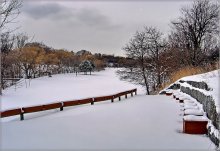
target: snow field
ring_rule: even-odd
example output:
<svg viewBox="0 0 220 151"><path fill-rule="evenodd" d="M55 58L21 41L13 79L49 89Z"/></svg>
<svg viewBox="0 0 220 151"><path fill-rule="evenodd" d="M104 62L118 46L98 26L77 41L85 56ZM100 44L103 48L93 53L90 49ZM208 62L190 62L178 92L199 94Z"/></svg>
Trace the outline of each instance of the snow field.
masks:
<svg viewBox="0 0 220 151"><path fill-rule="evenodd" d="M12 87L4 91L4 95L1 100L2 106L2 110L4 109L50 103L63 100L69 100L107 95L135 88L138 88L138 96L133 97L112 103L109 101L97 103L94 105L83 105L65 108L64 111L53 110L36 113L27 114L24 121L19 121L19 117L7 118L1 122L1 149L19 149L23 150L36 149L42 150L49 149L77 149L101 149L158 149L197 149L201 150L214 149L215 147L206 135L191 135L182 133L183 127L183 116L179 114L181 108L180 104L171 97L161 95L145 96L142 88L126 82L120 81L115 74L115 69L105 69L107 70L88 76L80 75L76 77L72 74L56 75L51 78L45 77L32 80L30 87L26 88L24 85L15 91ZM197 108L201 109L201 105L197 104Z"/></svg>
<svg viewBox="0 0 220 151"><path fill-rule="evenodd" d="M94 97L100 96L109 95L132 89L137 88L137 94L145 94L144 89L140 86L135 85L124 81L120 81L118 77L114 74L117 69L112 68L108 68L104 71L91 73L93 75L84 75L82 74L77 76L76 77L74 73L70 74L55 75L54 74L52 78L48 77L44 77L33 79L31 80L30 85L26 88L24 81L23 86L15 91L13 86L3 91L3 96L1 96L1 110L5 110L10 109L31 106L45 104L64 101Z"/></svg>

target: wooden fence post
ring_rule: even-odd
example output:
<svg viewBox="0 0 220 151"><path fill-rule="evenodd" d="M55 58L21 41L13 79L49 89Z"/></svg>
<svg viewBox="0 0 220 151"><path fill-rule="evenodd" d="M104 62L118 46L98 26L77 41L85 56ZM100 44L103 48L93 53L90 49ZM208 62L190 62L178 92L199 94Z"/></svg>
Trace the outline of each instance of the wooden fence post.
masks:
<svg viewBox="0 0 220 151"><path fill-rule="evenodd" d="M119 102L121 100L121 96L119 96Z"/></svg>
<svg viewBox="0 0 220 151"><path fill-rule="evenodd" d="M92 98L91 105L94 105L94 98Z"/></svg>
<svg viewBox="0 0 220 151"><path fill-rule="evenodd" d="M114 101L114 95L111 100L112 104Z"/></svg>
<svg viewBox="0 0 220 151"><path fill-rule="evenodd" d="M22 113L24 112L20 113L20 119L21 121L24 120L24 113Z"/></svg>
<svg viewBox="0 0 220 151"><path fill-rule="evenodd" d="M63 111L63 102L61 102L62 106L60 107L60 111Z"/></svg>
<svg viewBox="0 0 220 151"><path fill-rule="evenodd" d="M127 99L127 94L125 94L125 98Z"/></svg>

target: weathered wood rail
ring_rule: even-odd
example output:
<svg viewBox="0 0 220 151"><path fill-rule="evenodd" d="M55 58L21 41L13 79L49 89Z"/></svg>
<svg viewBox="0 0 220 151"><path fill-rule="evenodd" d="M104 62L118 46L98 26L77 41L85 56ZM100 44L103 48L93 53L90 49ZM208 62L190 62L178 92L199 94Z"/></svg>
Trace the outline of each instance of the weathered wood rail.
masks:
<svg viewBox="0 0 220 151"><path fill-rule="evenodd" d="M122 92L112 95L96 97L83 99L77 100L65 101L54 103L47 104L43 105L39 105L35 106L25 107L13 109L2 111L0 112L0 116L1 118L13 116L20 115L20 120L24 120L24 114L38 112L54 109L60 109L60 111L63 111L64 107L74 106L78 105L89 104L94 105L95 102L98 102L111 100L112 104L114 101L114 100L118 98L120 102L122 96L128 97L128 94L131 94L132 97L134 94L137 95L137 89L133 89L131 90Z"/></svg>

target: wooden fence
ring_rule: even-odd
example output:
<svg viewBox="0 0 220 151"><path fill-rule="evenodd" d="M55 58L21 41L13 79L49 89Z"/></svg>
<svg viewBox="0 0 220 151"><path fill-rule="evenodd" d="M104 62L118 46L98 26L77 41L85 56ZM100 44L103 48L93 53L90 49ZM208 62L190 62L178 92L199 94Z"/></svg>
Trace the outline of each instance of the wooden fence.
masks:
<svg viewBox="0 0 220 151"><path fill-rule="evenodd" d="M65 101L61 102L53 103L42 105L33 106L29 107L25 107L3 111L0 112L0 117L2 118L11 116L20 115L20 120L24 120L24 114L29 113L31 113L43 111L54 109L60 109L60 111L63 111L64 107L75 106L77 105L88 104L94 105L95 102L99 102L104 101L111 100L111 102L115 102L113 101L118 98L120 102L122 96L125 96L126 99L130 93L131 96L133 96L133 92L136 96L137 94L137 89L133 89L131 90L122 92L112 95L103 96L99 97L89 98L77 100Z"/></svg>

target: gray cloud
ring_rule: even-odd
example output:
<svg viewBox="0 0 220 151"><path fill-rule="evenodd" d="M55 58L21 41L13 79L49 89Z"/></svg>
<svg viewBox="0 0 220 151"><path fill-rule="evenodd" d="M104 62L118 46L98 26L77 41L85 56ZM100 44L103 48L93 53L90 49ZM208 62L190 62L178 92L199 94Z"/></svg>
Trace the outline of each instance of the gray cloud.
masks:
<svg viewBox="0 0 220 151"><path fill-rule="evenodd" d="M74 26L87 26L91 28L104 29L102 30L108 29L112 29L121 27L118 25L116 25L111 22L110 18L104 15L96 9L87 8L75 9L66 7L62 5L60 5L56 3L42 3L30 2L25 4L23 8L23 12L30 17L36 20L45 19L58 22L63 21L67 24Z"/></svg>
<svg viewBox="0 0 220 151"><path fill-rule="evenodd" d="M85 8L81 10L77 13L77 17L80 22L90 26L100 25L104 25L108 26L110 23L109 19L105 16L101 14L96 10L92 9L94 10L91 9Z"/></svg>
<svg viewBox="0 0 220 151"><path fill-rule="evenodd" d="M23 12L30 16L31 17L35 19L40 19L49 17L53 15L56 15L62 12L64 8L59 5L55 3L44 3L46 4L41 3L37 2L39 3L33 2L26 2L28 3L24 3L23 10Z"/></svg>
<svg viewBox="0 0 220 151"><path fill-rule="evenodd" d="M88 26L94 28L106 30L107 29L118 29L122 26L114 24L113 24L110 19L110 18L104 15L97 10L95 9L83 8L76 12L75 16L79 22L83 25Z"/></svg>
<svg viewBox="0 0 220 151"><path fill-rule="evenodd" d="M94 53L99 52L111 54L117 54L121 55L125 53L121 49L128 41L132 37L136 30L143 30L143 26L155 26L165 33L169 33L170 29L168 25L171 19L175 19L180 15L179 12L181 5L190 4L188 1L171 1L167 2L157 1L155 2L151 1L147 2L143 1L120 2L112 1L105 2L99 1L95 1L91 2L87 1L64 1L48 0L30 1L24 0L22 13L19 16L20 20L19 25L21 26L20 31L24 32L31 36L34 36L36 41L41 41L50 46L57 48L65 48L69 50L77 51L82 49L86 49Z"/></svg>

